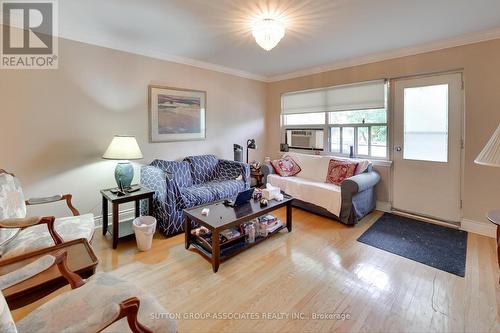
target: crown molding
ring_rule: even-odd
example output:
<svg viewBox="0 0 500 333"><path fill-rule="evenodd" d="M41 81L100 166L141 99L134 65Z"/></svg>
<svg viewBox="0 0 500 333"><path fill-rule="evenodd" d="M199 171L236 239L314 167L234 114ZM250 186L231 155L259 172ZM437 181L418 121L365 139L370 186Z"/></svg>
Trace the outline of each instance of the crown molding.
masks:
<svg viewBox="0 0 500 333"><path fill-rule="evenodd" d="M404 48L401 48L384 52L376 53L351 59L334 62L327 65L317 66L285 74L267 77L267 82L274 82L311 75L350 67L362 65L398 58L420 54L449 48L471 44L500 38L500 27L492 29L464 35L457 37L437 41Z"/></svg>
<svg viewBox="0 0 500 333"><path fill-rule="evenodd" d="M356 66L409 56L465 45L496 39L500 38L500 27L492 29L443 40L422 44L415 46L397 49L354 58L346 60L337 61L329 64L273 76L265 76L224 66L189 58L176 56L127 44L126 46L116 41L96 42L96 38L87 38L83 39L73 38L59 34L60 38L71 40L83 43L143 56L213 71L235 76L269 83L316 74Z"/></svg>
<svg viewBox="0 0 500 333"><path fill-rule="evenodd" d="M176 56L157 51L141 48L143 47L129 45L125 46L115 41L97 42L91 38L81 39L83 38L74 38L60 35L59 37L64 39L115 50L127 53L134 54L156 59L189 66L239 77L265 82L267 82L268 77L224 66L198 60L184 57Z"/></svg>

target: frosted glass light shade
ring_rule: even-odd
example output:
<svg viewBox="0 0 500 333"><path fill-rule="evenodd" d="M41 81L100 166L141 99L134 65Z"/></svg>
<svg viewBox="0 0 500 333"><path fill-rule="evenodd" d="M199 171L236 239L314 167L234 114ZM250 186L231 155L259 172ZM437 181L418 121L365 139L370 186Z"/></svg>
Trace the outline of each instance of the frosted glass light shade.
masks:
<svg viewBox="0 0 500 333"><path fill-rule="evenodd" d="M255 22L252 29L252 33L258 45L262 47L264 50L269 51L275 47L285 35L285 27L283 23L277 20L269 18L268 18Z"/></svg>
<svg viewBox="0 0 500 333"><path fill-rule="evenodd" d="M135 137L133 136L120 136L116 135L113 139L107 149L103 156L104 159L121 160L127 160L142 159L143 156Z"/></svg>
<svg viewBox="0 0 500 333"><path fill-rule="evenodd" d="M474 162L478 164L489 166L500 167L500 123L495 132L483 149L477 157Z"/></svg>

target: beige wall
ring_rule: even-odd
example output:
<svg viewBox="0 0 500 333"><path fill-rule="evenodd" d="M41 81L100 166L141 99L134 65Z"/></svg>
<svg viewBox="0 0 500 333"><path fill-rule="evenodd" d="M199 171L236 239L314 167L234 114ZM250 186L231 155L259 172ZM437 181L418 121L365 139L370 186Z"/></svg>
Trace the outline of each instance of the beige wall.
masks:
<svg viewBox="0 0 500 333"><path fill-rule="evenodd" d="M0 70L0 166L19 175L29 196L36 196L62 192L74 192L76 204L84 212L92 212L100 216L99 188L114 186L113 173L115 162L101 160L101 156L114 134L136 135L145 157L140 163L147 163L154 158L177 159L192 154L213 153L224 158L232 158L232 143L244 144L247 138L256 138L259 149L251 152L251 159L277 155L280 139L279 130L280 94L284 92L383 78L390 78L463 68L465 76L466 137L464 179L464 218L484 222L484 212L500 205L500 170L476 165L473 160L500 121L500 56L500 40L491 41L317 74L268 84L252 80L66 40L60 40L60 70L20 71ZM150 83L207 91L207 139L202 141L171 143L148 143L148 128L147 87ZM390 170L377 167L382 176L382 182L377 190L380 201L390 201ZM57 213L64 213L61 207L55 207Z"/></svg>
<svg viewBox="0 0 500 333"><path fill-rule="evenodd" d="M244 146L247 138L255 138L259 146L265 142L266 84L261 82L117 51L61 39L59 46L59 70L0 70L0 167L15 173L21 178L28 196L48 195L61 192L74 192L76 206L84 212L92 212L97 215L101 215L99 189L114 186L113 173L115 162L101 160L102 155L114 134L135 134L145 158L139 163L147 163L155 158L178 159L191 154L213 153L223 158L233 158L232 146L234 142ZM148 87L149 83L207 91L207 139L203 141L168 143L148 143ZM251 159L263 159L263 148L251 152ZM37 210L32 213L48 214L51 210ZM58 214L66 213L60 206L54 208Z"/></svg>
<svg viewBox="0 0 500 333"><path fill-rule="evenodd" d="M280 121L280 95L285 92L384 78L390 78L459 69L463 69L465 81L465 151L463 209L464 219L486 222L485 211L500 207L500 169L475 165L473 161L500 122L500 39L390 60L306 76L272 83L268 85L267 118L268 147L267 154L274 157L277 153L280 141L279 127ZM384 182L378 187L379 200L389 200L390 182L389 172L380 168Z"/></svg>

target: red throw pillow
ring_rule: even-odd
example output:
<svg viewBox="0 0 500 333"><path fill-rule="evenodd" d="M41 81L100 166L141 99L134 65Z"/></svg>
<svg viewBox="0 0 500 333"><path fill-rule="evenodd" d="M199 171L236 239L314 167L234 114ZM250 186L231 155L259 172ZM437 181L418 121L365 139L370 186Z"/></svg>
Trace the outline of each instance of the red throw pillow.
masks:
<svg viewBox="0 0 500 333"><path fill-rule="evenodd" d="M287 156L281 159L271 161L271 163L274 169L280 176L284 177L293 176L299 173L301 170L300 166L290 157Z"/></svg>
<svg viewBox="0 0 500 333"><path fill-rule="evenodd" d="M328 171L326 179L326 183L332 183L337 185L341 185L341 184L345 179L353 176L358 165L357 163L346 161L331 159L329 163Z"/></svg>

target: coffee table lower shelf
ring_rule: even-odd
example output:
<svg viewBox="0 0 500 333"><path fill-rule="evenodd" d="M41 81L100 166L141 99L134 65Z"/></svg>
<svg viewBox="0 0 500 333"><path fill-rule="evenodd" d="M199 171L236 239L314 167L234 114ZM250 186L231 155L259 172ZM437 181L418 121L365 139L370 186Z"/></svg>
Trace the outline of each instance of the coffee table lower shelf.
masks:
<svg viewBox="0 0 500 333"><path fill-rule="evenodd" d="M185 248L188 249L192 245L202 256L211 261L213 271L217 273L220 262L226 260L235 255L254 246L278 233L280 231L285 228L290 232L292 231L292 197L285 195L283 201L277 201L273 200L269 201L267 206L261 207L258 200L253 200L241 206L235 207L231 207L223 205L222 201L199 206L184 210L185 216L184 226L185 240ZM219 235L221 231L238 226L251 220L267 214L281 208L286 208L286 223L282 226L265 237L257 237L254 243L246 243L243 239L231 245L219 244ZM205 227L212 232L210 246L200 240L194 235L191 232L193 225L200 225ZM209 208L210 212L208 216L202 214L203 208Z"/></svg>
<svg viewBox="0 0 500 333"><path fill-rule="evenodd" d="M282 226L277 229L271 233L269 233L267 237L256 237L255 242L253 243L247 243L243 238L241 241L220 250L220 261L224 261L238 254L243 251L252 247L276 234L280 231L286 228L286 226ZM207 249L202 243L198 241L195 238L191 240L190 244L200 252L206 258L211 261L212 259L212 252Z"/></svg>

